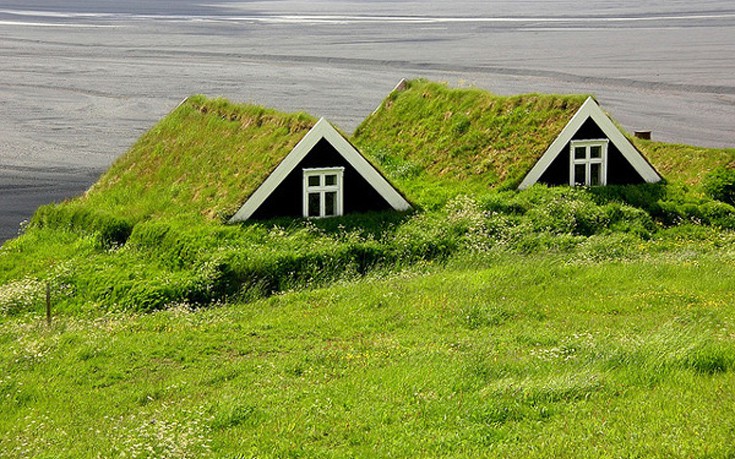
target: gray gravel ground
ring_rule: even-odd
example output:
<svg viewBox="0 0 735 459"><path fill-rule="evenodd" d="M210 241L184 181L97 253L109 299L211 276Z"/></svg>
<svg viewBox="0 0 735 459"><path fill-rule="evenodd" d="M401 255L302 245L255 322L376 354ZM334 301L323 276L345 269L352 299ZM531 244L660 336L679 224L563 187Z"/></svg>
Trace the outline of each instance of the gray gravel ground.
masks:
<svg viewBox="0 0 735 459"><path fill-rule="evenodd" d="M730 1L648 1L644 7L627 2L603 0L533 1L343 1L325 0L239 1L209 0L206 5L190 0L117 1L73 0L57 5L49 0L0 1L0 242L17 234L19 222L29 217L37 206L80 194L148 128L190 94L200 93L326 117L348 132L374 109L400 78L421 76L460 85L474 85L502 94L533 92L592 93L626 130L652 129L656 140L708 146L735 146L735 7Z"/></svg>

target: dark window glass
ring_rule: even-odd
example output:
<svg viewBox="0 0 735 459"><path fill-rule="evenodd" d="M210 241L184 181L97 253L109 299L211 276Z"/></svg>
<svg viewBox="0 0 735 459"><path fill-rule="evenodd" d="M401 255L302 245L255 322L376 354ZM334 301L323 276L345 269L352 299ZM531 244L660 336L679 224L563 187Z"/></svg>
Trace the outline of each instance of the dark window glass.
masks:
<svg viewBox="0 0 735 459"><path fill-rule="evenodd" d="M585 185L586 171L586 164L578 164L574 166L574 185Z"/></svg>
<svg viewBox="0 0 735 459"><path fill-rule="evenodd" d="M574 150L574 158L577 159L586 159L586 147L575 147Z"/></svg>
<svg viewBox="0 0 735 459"><path fill-rule="evenodd" d="M316 175L311 175L313 176L308 176L308 186L312 187L319 186L320 184L320 176Z"/></svg>
<svg viewBox="0 0 735 459"><path fill-rule="evenodd" d="M593 186L602 185L602 165L594 163L590 165L590 185Z"/></svg>
<svg viewBox="0 0 735 459"><path fill-rule="evenodd" d="M590 157L592 158L596 158L598 159L602 157L602 150L601 146L597 145L595 146L591 146L590 149Z"/></svg>
<svg viewBox="0 0 735 459"><path fill-rule="evenodd" d="M312 217L316 217L320 216L320 193L309 193L308 198L308 216Z"/></svg>
<svg viewBox="0 0 735 459"><path fill-rule="evenodd" d="M337 204L336 200L337 200L337 192L325 192L325 216L331 216L336 215Z"/></svg>
<svg viewBox="0 0 735 459"><path fill-rule="evenodd" d="M336 185L337 181L337 176L335 175L326 175L325 178L325 186L332 186Z"/></svg>

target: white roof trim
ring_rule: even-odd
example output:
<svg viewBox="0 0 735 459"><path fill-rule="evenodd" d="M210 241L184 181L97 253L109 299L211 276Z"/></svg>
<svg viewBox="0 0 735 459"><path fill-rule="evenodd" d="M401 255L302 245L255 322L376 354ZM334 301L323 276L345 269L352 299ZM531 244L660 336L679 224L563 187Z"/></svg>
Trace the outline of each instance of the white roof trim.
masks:
<svg viewBox="0 0 735 459"><path fill-rule="evenodd" d="M314 147L322 139L327 140L344 159L396 210L401 211L411 209L410 205L406 200L366 159L325 119L322 117L247 200L229 221L231 223L249 219L253 214Z"/></svg>
<svg viewBox="0 0 735 459"><path fill-rule="evenodd" d="M568 123L559 135L525 177L517 189L525 189L536 183L558 155L565 151L565 146L588 118L592 118L607 137L648 184L662 180L660 176L603 111L593 98L589 97Z"/></svg>

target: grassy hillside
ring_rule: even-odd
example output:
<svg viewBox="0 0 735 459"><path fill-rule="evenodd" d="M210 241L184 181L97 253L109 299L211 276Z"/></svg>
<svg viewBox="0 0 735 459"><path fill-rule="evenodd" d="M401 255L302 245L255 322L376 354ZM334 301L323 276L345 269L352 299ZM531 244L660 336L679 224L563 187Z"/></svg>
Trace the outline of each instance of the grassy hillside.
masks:
<svg viewBox="0 0 735 459"><path fill-rule="evenodd" d="M515 188L587 98L583 95L552 95L530 94L514 96L498 96L476 88L450 88L443 84L424 80L407 81L405 87L390 94L376 111L357 128L354 138L356 145L392 173L393 179L413 200L423 203L431 200L433 194L443 195L448 187L468 193L483 193L489 188ZM714 149L632 139L634 143L669 182L697 187L709 172L720 166L735 168L735 149Z"/></svg>
<svg viewBox="0 0 735 459"><path fill-rule="evenodd" d="M368 154L375 156L381 163L385 163L417 199L421 199L422 193L418 186L411 186L413 177L424 173L431 179L463 188L465 192L483 190L493 187L517 184L586 100L586 96L563 96L532 94L507 97L497 96L479 89L451 89L442 84L420 80L406 82L405 89L393 92L385 99L377 111L366 119L355 131L354 142Z"/></svg>
<svg viewBox="0 0 735 459"><path fill-rule="evenodd" d="M156 218L186 214L218 219L230 217L315 123L315 119L303 113L286 114L256 106L233 104L221 99L210 100L198 95L189 98L140 138L128 152L119 158L77 204L135 221L152 217Z"/></svg>
<svg viewBox="0 0 735 459"><path fill-rule="evenodd" d="M561 457L727 458L735 454L735 319L735 246L730 235L727 248L683 242L660 252L649 242L616 261L595 261L586 256L505 256L467 270L467 259L457 260L464 268L431 266L308 291L292 292L259 301L195 311L180 306L149 315L116 314L63 316L48 329L37 315L0 319L0 457L274 458L279 457Z"/></svg>
<svg viewBox="0 0 735 459"><path fill-rule="evenodd" d="M735 371L734 291L735 279L735 174L719 168L716 175L689 170L695 166L709 170L732 162L733 151L637 142L670 182L650 185L585 188L535 186L523 191L510 189L535 151L584 98L534 95L500 99L478 90L456 90L417 80L403 92L395 93L359 128L354 141L417 206L412 213L381 212L318 220L285 219L228 225L222 223L315 122L312 117L191 97L140 139L84 197L39 209L22 236L0 247L0 454L4 457L526 457L733 457L735 433L732 393ZM47 287L55 320L50 328L43 323ZM719 192L701 192L701 177L708 178ZM549 115L554 125L544 126L534 109Z"/></svg>

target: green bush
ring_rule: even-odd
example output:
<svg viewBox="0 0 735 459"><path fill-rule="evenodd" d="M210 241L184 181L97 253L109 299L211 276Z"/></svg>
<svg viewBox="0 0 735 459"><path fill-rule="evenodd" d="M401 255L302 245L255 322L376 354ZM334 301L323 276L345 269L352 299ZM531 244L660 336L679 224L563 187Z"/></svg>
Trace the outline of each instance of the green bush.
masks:
<svg viewBox="0 0 735 459"><path fill-rule="evenodd" d="M711 375L728 371L735 367L735 350L729 344L712 340L708 340L696 346L685 355L682 362L683 366L691 369L698 373Z"/></svg>
<svg viewBox="0 0 735 459"><path fill-rule="evenodd" d="M573 193L566 196L560 195L530 210L527 214L532 221L535 230L559 234L568 234L589 236L597 233L606 228L610 221L604 209L578 193Z"/></svg>
<svg viewBox="0 0 735 459"><path fill-rule="evenodd" d="M672 187L664 183L660 183L650 184L646 183L635 185L615 185L600 187L592 187L587 190L593 198L598 204L621 203L644 210L650 214L657 212L659 201L666 200L668 196L675 192Z"/></svg>
<svg viewBox="0 0 735 459"><path fill-rule="evenodd" d="M693 223L699 225L708 225L720 227L726 229L735 229L735 209L730 205L718 201L691 202L664 201L659 203L660 210L658 216L666 226L673 226L688 223Z"/></svg>
<svg viewBox="0 0 735 459"><path fill-rule="evenodd" d="M720 166L706 175L702 183L702 188L708 196L714 199L731 205L735 205L735 168L727 168Z"/></svg>
<svg viewBox="0 0 735 459"><path fill-rule="evenodd" d="M48 228L73 231L79 234L95 234L98 238L101 245L107 247L114 245L122 245L127 241L133 229L133 224L125 219L115 215L111 215L103 211L89 208L79 204L62 203L43 206L38 209L30 221L29 227Z"/></svg>

